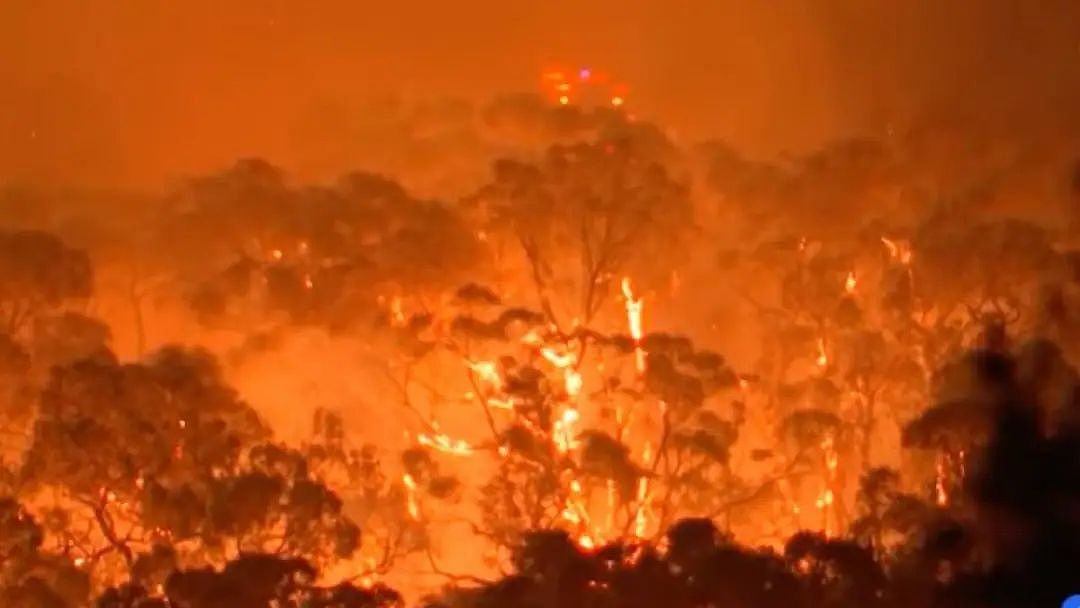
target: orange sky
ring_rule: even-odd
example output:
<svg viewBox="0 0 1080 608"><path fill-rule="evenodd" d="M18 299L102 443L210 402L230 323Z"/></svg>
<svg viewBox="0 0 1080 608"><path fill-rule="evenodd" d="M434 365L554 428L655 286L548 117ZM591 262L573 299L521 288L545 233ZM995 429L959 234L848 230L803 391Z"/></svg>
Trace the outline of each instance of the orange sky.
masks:
<svg viewBox="0 0 1080 608"><path fill-rule="evenodd" d="M1006 0L943 0L926 9L888 2L869 12L870 3L853 0L670 0L513 1L489 0L371 2L366 0L5 0L0 3L0 179L152 185L179 174L219 166L239 156L262 155L288 167L298 163L293 144L305 117L326 102L345 107L387 93L485 98L495 93L532 88L545 64L576 61L608 69L630 85L635 109L698 139L717 135L755 154L808 147L839 133L880 130L890 116L911 112L928 98L964 105L970 96L996 101L1023 90L1037 107L1064 107L1080 78L1080 3L1061 0L1025 4Z"/></svg>

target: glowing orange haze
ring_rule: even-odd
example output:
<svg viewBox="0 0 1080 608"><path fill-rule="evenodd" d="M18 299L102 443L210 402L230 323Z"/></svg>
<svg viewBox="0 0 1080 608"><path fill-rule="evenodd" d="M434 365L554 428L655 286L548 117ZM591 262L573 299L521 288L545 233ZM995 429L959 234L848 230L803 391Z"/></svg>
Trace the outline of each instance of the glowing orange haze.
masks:
<svg viewBox="0 0 1080 608"><path fill-rule="evenodd" d="M636 107L695 139L716 135L750 152L767 153L806 148L834 136L855 132L881 135L928 109L966 116L977 99L979 116L1056 122L1076 105L1080 74L1061 62L1074 57L1080 5L1068 2L1023 3L977 0L948 0L920 8L909 3L882 3L870 11L864 3L845 0L748 3L737 0L695 0L674 5L640 0L581 2L422 1L381 3L330 0L313 4L277 0L97 2L70 0L9 0L0 5L0 178L52 179L159 186L164 179L225 164L240 156L265 155L303 177L329 175L364 164L379 148L349 130L365 100L396 93L429 98L450 95L482 100L506 91L531 90L537 73L553 63L601 65L630 83ZM1008 27L1016 22L1039 23L1039 30ZM1039 11L1054 12L1053 19L1037 19Z"/></svg>

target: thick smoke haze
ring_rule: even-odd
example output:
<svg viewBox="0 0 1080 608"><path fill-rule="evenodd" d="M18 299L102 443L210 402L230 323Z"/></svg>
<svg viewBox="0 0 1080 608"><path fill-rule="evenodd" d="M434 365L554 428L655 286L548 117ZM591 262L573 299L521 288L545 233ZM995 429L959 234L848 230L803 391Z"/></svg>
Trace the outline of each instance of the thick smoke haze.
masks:
<svg viewBox="0 0 1080 608"><path fill-rule="evenodd" d="M362 161L352 131L332 127L371 112L371 100L394 96L485 100L502 91L535 90L539 73L551 64L600 66L628 84L634 111L661 120L684 139L720 138L746 154L765 157L810 149L828 140L853 134L880 136L921 123L945 120L977 129L1019 133L1072 131L1080 98L1080 5L1070 1L952 0L931 3L786 0L764 3L718 0L509 3L490 0L373 3L344 0L293 2L284 0L97 2L67 0L8 0L0 6L0 180L155 187L182 174L223 166L240 156L265 156L303 178L333 175Z"/></svg>
<svg viewBox="0 0 1080 608"><path fill-rule="evenodd" d="M0 0L0 608L498 607L1019 608L1056 604L1080 585L1080 194L1080 0L670 0L507 1L221 0Z"/></svg>

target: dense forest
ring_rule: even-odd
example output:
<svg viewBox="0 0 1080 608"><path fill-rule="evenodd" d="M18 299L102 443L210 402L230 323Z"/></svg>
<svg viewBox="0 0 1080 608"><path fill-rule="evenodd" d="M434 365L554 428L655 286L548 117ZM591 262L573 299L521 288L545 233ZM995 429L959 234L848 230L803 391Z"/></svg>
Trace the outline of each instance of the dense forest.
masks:
<svg viewBox="0 0 1080 608"><path fill-rule="evenodd" d="M80 190L0 183L0 605L30 608L429 607L1053 607L1080 588L1080 151L1064 133L1002 139L946 122L921 124L883 139L845 139L808 154L767 161L745 158L720 141L686 142L634 114L632 101L600 93L587 101L519 94L485 103L398 104L387 127L387 166L360 168L328 183L298 183L267 159L249 159L148 192Z"/></svg>

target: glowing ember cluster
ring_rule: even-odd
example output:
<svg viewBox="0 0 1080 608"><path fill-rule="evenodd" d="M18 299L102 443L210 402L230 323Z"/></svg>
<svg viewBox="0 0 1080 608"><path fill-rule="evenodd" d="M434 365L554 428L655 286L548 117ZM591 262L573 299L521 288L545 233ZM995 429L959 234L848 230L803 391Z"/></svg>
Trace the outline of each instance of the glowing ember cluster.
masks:
<svg viewBox="0 0 1080 608"><path fill-rule="evenodd" d="M627 86L614 82L607 73L586 67L575 70L553 69L543 73L542 84L545 95L555 103L562 105L583 105L606 106L620 108L626 104L627 94Z"/></svg>
<svg viewBox="0 0 1080 608"><path fill-rule="evenodd" d="M464 395L464 401L481 405L491 418L500 411L546 442L557 461L565 462L559 475L561 487L559 520L574 534L580 546L590 548L620 536L624 525L635 538L646 539L655 531L649 476L643 474L636 480L626 522L616 521L620 508L616 483L609 478L598 491L604 500L594 500L592 489L581 476L578 464L574 464L582 445L580 425L583 419L582 408L592 403L587 396L582 340L552 332L544 334L534 329L523 334L518 340L521 347L531 352L561 380L554 398L550 429L546 430L518 412L519 398L508 392L508 382L498 361L464 356L461 360L472 389ZM643 316L644 299L633 291L629 277L621 281L620 298L626 309L625 330L633 343L633 371L639 382L645 373L647 356L643 343L645 335ZM416 444L451 456L471 456L489 445L451 436L441 431L438 420L426 421L427 429L415 435ZM406 493L406 509L413 519L422 520L416 480L405 474L401 480ZM642 468L652 466L657 455L652 438L643 437L640 452ZM391 322L396 324L401 310L400 299L385 301L391 312ZM621 430L631 418L621 404L617 409L617 420ZM492 446L500 457L507 458L510 452L506 445L497 444Z"/></svg>

